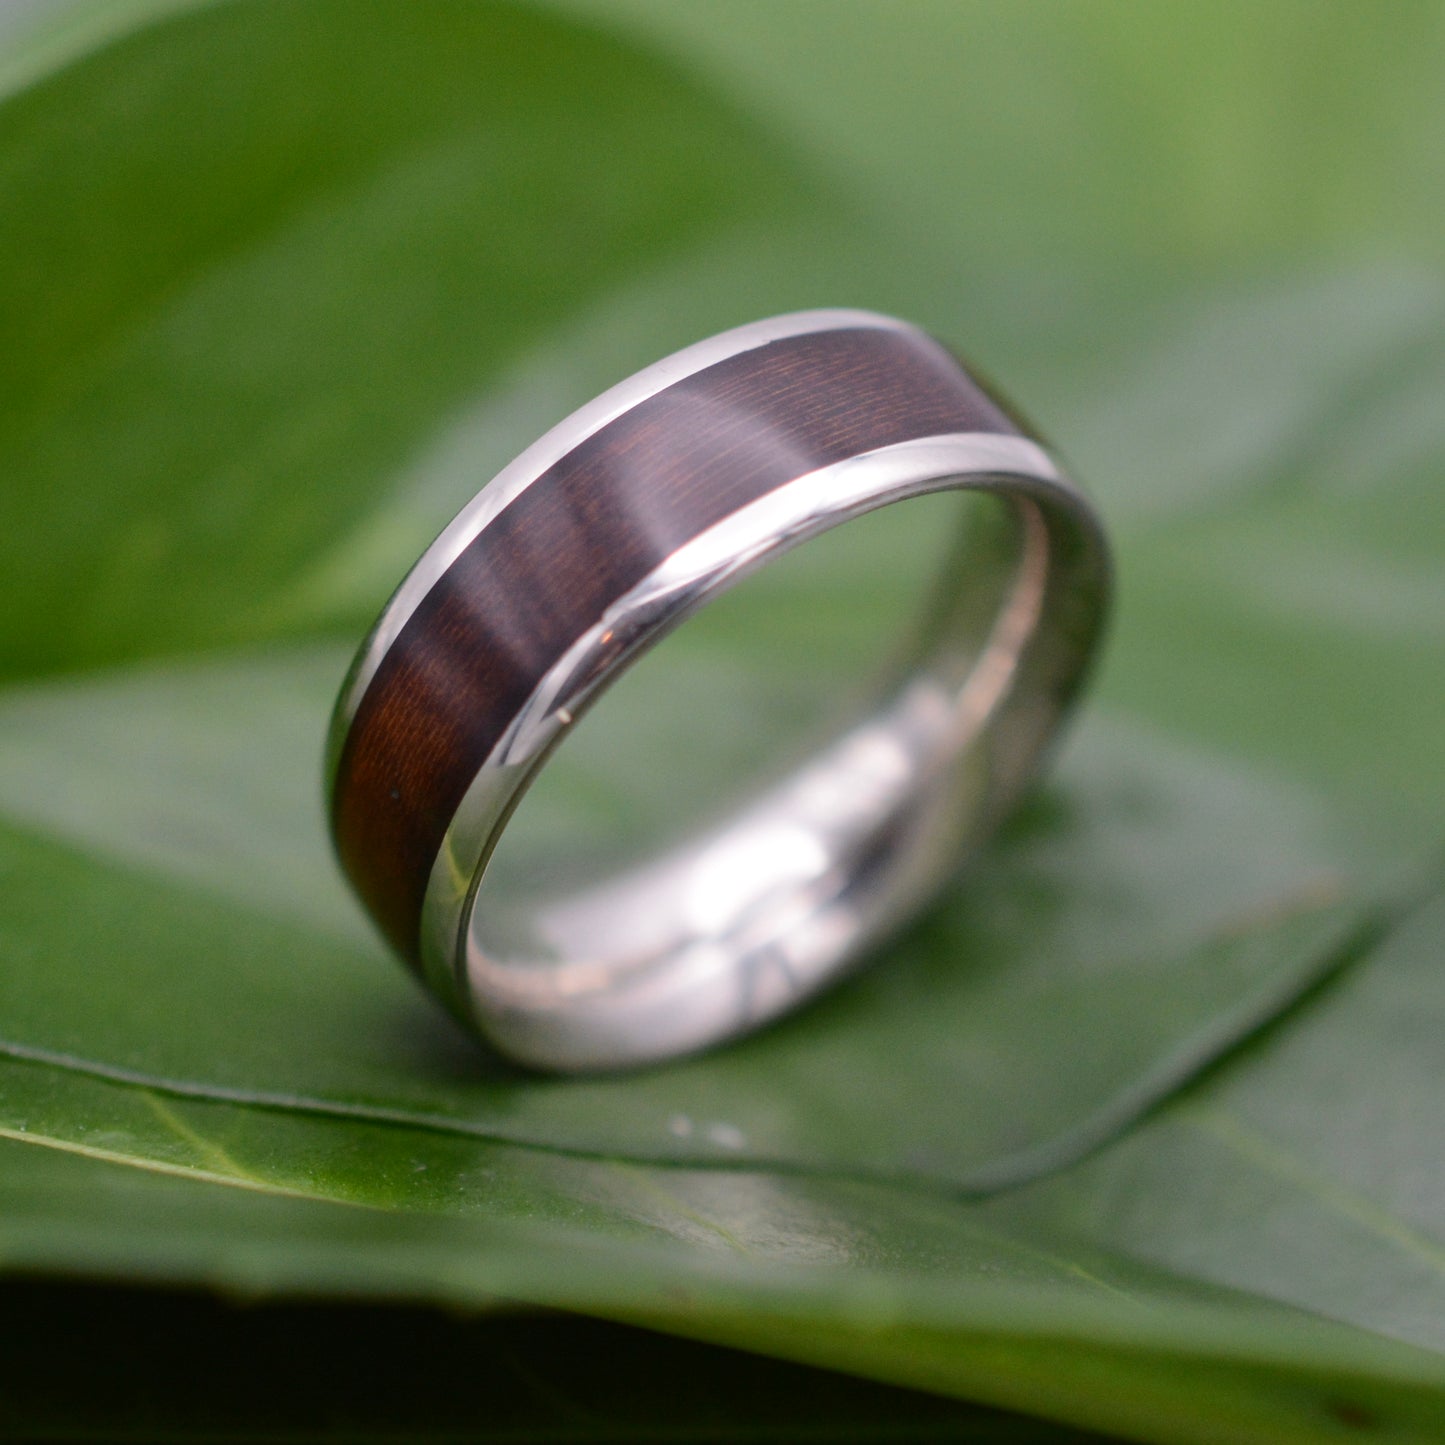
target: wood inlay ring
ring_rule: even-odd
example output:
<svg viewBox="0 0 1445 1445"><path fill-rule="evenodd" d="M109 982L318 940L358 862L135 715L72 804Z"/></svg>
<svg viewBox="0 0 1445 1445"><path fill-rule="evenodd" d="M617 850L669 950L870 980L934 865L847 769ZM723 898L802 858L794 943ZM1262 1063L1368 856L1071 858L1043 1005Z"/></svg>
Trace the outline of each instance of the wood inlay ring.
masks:
<svg viewBox="0 0 1445 1445"><path fill-rule="evenodd" d="M1059 545L1089 554L1070 570L1073 621L1065 693L1078 684L1102 616L1107 566L1092 514L1020 425L943 347L913 327L866 313L807 313L742 328L661 363L558 427L534 451L545 465L498 478L419 563L364 646L338 706L332 737L331 822L338 855L352 886L395 950L436 980L453 981L458 957L426 959L424 911L445 841L469 792L578 640L700 535L819 471L891 448L942 438L994 438L1018 448Z"/></svg>

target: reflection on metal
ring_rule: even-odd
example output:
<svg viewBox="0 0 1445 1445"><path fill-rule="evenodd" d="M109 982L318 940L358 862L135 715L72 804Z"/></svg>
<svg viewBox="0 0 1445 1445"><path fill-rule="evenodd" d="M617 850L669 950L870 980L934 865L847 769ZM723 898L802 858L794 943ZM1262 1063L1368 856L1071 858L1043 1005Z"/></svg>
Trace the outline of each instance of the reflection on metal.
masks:
<svg viewBox="0 0 1445 1445"><path fill-rule="evenodd" d="M991 434L965 434L900 444L811 473L744 509L673 554L570 648L528 699L458 809L431 877L424 914L423 952L432 982L511 1054L548 1067L579 1070L663 1058L755 1026L824 984L924 898L990 828L1025 781L1056 719L1089 637L1064 606L1046 626L1050 599L1076 591L1103 563L1087 505L1034 442ZM949 488L987 493L1001 500L1010 521L952 560L952 602L931 617L924 657L896 691L786 781L741 805L723 825L592 887L545 901L498 898L473 882L534 773L617 670L697 609L779 552L886 504Z"/></svg>

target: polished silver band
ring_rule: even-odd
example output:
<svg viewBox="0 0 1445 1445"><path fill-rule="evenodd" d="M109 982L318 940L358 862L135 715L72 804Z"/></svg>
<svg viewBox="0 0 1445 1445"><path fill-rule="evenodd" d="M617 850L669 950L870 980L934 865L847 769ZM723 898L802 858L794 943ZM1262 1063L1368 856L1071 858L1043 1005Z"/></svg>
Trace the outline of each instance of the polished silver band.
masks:
<svg viewBox="0 0 1445 1445"><path fill-rule="evenodd" d="M481 765L452 817L426 883L418 949L425 978L459 1015L515 1060L557 1070L613 1069L673 1057L755 1029L836 978L929 898L992 829L1034 774L1094 654L1108 602L1108 555L1093 508L1036 441L1000 431L965 431L911 438L811 470L759 497L676 548L594 620L542 677ZM602 693L677 625L791 550L882 508L940 492L993 498L987 520L973 518L894 665L863 709L845 717L799 766L738 798L726 814L661 850L616 870L599 858L595 878L565 893L528 899L519 911L486 887L487 867L529 785ZM690 373L779 337L860 325L904 329L904 323L859 312L812 312L738 329L648 368L564 422L486 487L417 564L363 648L341 697L329 751L333 770L361 697L418 605L456 557L544 470L609 421Z"/></svg>

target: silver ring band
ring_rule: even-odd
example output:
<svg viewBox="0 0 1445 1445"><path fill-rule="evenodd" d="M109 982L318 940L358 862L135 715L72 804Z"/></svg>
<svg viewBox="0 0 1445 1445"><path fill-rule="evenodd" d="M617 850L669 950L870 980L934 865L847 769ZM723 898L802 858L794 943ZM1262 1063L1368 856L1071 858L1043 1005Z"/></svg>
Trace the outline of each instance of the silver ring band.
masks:
<svg viewBox="0 0 1445 1445"><path fill-rule="evenodd" d="M860 311L786 315L720 335L649 367L561 423L478 493L406 577L363 646L339 698L328 747L333 832L345 871L384 932L454 1012L517 1061L560 1070L618 1068L683 1054L758 1027L829 983L925 901L996 824L1034 773L1097 648L1110 590L1107 550L1093 508L1034 438L937 343L906 323ZM935 493L992 498L988 519L972 514L900 656L866 696L784 774L739 794L719 817L626 866L598 857L592 877L515 900L499 894L501 836L529 787L602 693L678 625L793 550L860 518Z"/></svg>

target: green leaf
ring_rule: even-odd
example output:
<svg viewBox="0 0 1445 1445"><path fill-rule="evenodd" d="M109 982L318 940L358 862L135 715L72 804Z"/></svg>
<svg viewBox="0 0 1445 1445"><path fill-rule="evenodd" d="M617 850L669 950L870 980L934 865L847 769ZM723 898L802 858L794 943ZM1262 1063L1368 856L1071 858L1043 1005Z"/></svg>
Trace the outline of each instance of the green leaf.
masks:
<svg viewBox="0 0 1445 1445"><path fill-rule="evenodd" d="M281 1294L560 1307L1159 1441L1437 1440L1445 1431L1433 1046L1445 1007L1429 971L1444 927L1439 902L1412 909L1445 790L1437 724L1445 702L1438 276L1350 246L1404 114L1424 125L1439 52L1433 21L1316 39L1275 143L1309 184L1293 210L1268 190L1281 159L1238 146L1231 109L1265 56L1295 60L1291 24L1065 8L1061 17L847 6L819 44L858 58L862 25L931 61L853 99L820 86L783 105L800 6L630 10L772 116L771 130L623 36L518 6L378 0L361 28L346 4L212 5L129 30L15 86L0 106L0 385L0 672L0 1133L0 1256L17 1268ZM843 301L906 311L1002 367L1096 479L1120 545L1123 608L1102 695L1047 787L933 912L815 1008L732 1049L630 1078L560 1082L511 1072L461 1038L374 943L327 861L317 796L321 731L349 644L432 529L555 415L671 346L767 310ZM616 697L652 725L596 766L579 756L561 814L607 792L625 802L685 734L647 694ZM668 665L769 686L791 670L788 636L762 648L740 614L729 634L678 633ZM789 598L792 639L818 637L859 574L835 562ZM1373 141L1324 111L1388 59L1397 74ZM885 113L955 116L984 144L913 146L867 131ZM1437 193L1404 190L1391 225L1433 214ZM1190 151L1217 190L1165 186ZM1203 230L1209 196L1253 198ZM1075 238L1052 224L1068 197L1085 203ZM877 221L879 197L915 224Z"/></svg>
<svg viewBox="0 0 1445 1445"><path fill-rule="evenodd" d="M1438 7L1413 0L1380 0L1369 19L1339 0L1278 0L1266 7L1239 0L1141 13L1130 0L1065 0L1024 13L1010 0L904 6L871 0L830 0L830 24L818 24L814 6L770 0L716 0L704 7L659 0L568 0L567 9L618 20L708 72L827 168L901 218L911 238L938 238L957 267L955 286L985 291L1023 256L1073 279L1101 262L1128 268L1130 291L1162 272L1177 295L1203 274L1379 251L1437 261L1445 204L1437 184L1438 59L1445 23ZM1067 308L1066 288L1049 289L1051 303ZM1092 347L1111 346L1113 332L1100 329Z"/></svg>
<svg viewBox="0 0 1445 1445"><path fill-rule="evenodd" d="M1022 1213L1170 1268L1238 1288L1255 1289L1390 1336L1445 1350L1440 1302L1445 1288L1445 1211L1439 1136L1438 1085L1445 1056L1440 1026L1445 1000L1439 965L1445 942L1445 893L1438 893L1389 936L1368 961L1334 982L1296 1026L1262 1033L1231 1067L1187 1092L1126 1139L1066 1177L1010 1197L1005 1211L1012 1220Z"/></svg>
<svg viewBox="0 0 1445 1445"><path fill-rule="evenodd" d="M606 38L508 7L387 6L364 26L333 0L304 16L287 4L215 7L128 34L8 100L0 165L0 253L11 259L0 302L0 386L8 398L0 428L0 574L8 627L0 667L13 676L285 632L303 623L284 594L369 511L444 419L499 376L506 359L615 283L769 210L796 181L738 118L667 68Z"/></svg>
<svg viewBox="0 0 1445 1445"><path fill-rule="evenodd" d="M749 1161L863 1174L920 1174L975 1188L1022 1176L1073 1155L1132 1118L1356 948L1384 919L1370 836L1290 793L1114 724L1083 735L1059 790L1033 809L949 900L895 946L887 968L873 969L800 1018L727 1050L662 1070L592 1081L524 1077L476 1052L368 938L332 875L309 782L316 755L303 743L320 729L335 668L311 652L294 661L155 670L111 680L16 690L0 708L0 808L88 847L59 847L35 832L0 833L0 871L8 901L0 942L15 964L0 982L0 1053L200 1096L243 1098L323 1113L401 1119L470 1134L651 1159ZM1226 834L1248 838L1248 846L1219 850ZM97 975L95 959L125 960Z"/></svg>
<svg viewBox="0 0 1445 1445"><path fill-rule="evenodd" d="M1133 1246L1108 1251L1050 1219L1037 1202L977 1204L899 1184L807 1179L746 1170L658 1169L372 1125L347 1126L282 1114L259 1143L252 1110L222 1103L167 1099L134 1087L71 1079L65 1089L84 1088L94 1136L67 1147L102 1158L143 1146L167 1154L166 1170L244 1184L236 1191L111 1169L96 1177L22 1165L1 1175L9 1199L0 1230L9 1257L34 1269L59 1260L133 1278L204 1280L250 1294L401 1295L457 1304L554 1304L1065 1418L1137 1437L1199 1442L1217 1438L1221 1419L1240 1442L1350 1439L1365 1421L1381 1440L1431 1441L1445 1428L1445 1366L1439 1355L1209 1281L1207 1269L1177 1274L1140 1259ZM1375 1268L1391 1265L1395 1241L1374 1234ZM331 1190L351 1206L293 1196ZM59 1096L60 1116L71 1115L75 1099Z"/></svg>

